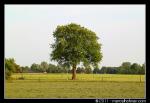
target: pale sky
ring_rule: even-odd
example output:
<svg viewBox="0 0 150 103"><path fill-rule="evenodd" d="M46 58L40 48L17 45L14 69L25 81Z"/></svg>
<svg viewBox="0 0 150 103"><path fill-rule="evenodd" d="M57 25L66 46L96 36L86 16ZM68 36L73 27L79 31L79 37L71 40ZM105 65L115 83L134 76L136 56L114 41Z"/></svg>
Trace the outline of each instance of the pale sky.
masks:
<svg viewBox="0 0 150 103"><path fill-rule="evenodd" d="M53 31L56 29L57 25L64 25L73 22L85 27L95 32L100 39L98 40L102 45L102 51L103 57L101 63L100 61L100 66L120 66L122 62L128 61L132 63L137 62L135 63L143 64L145 61L145 5L5 5L5 58L14 58L16 61L16 63L22 66L31 66L32 63L39 63L42 61L46 61L50 63L56 64L56 62L50 61L50 54L52 50L49 45L54 43L54 39L52 35Z"/></svg>

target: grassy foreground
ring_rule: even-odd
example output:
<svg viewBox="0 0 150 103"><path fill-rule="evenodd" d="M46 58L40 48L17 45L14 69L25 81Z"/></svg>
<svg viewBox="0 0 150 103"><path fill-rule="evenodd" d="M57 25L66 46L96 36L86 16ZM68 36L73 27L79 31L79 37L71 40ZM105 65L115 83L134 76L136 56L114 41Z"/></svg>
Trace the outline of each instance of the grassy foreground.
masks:
<svg viewBox="0 0 150 103"><path fill-rule="evenodd" d="M89 74L78 74L77 77L78 79L74 81L70 80L71 76L69 73L67 77L65 74L22 74L25 78L25 80L9 80L5 81L5 97L8 98L144 98L145 96L145 88L144 75L141 76L137 75L112 75L106 74L108 75L96 74L95 75ZM17 77L20 77L20 74L14 74L13 77L17 79ZM117 78L121 78L122 76L122 80ZM102 79L103 76L103 81ZM141 79L140 81L138 80Z"/></svg>

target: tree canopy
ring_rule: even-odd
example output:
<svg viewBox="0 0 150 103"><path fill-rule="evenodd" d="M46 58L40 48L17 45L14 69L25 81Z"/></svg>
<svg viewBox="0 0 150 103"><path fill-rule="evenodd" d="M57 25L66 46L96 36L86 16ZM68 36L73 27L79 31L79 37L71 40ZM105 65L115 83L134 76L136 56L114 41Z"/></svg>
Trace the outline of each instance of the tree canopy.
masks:
<svg viewBox="0 0 150 103"><path fill-rule="evenodd" d="M76 65L80 63L81 62L83 62L85 66L92 65L93 67L97 66L100 61L102 60L101 45L97 40L99 39L96 35L96 33L86 28L74 23L70 23L72 24L63 25L59 25L53 33L53 35L55 39L55 43L51 45L51 46L53 50L51 54L51 60L54 60L58 62L59 64L66 65L66 64L73 67L75 69L76 69ZM75 73L75 70L74 71Z"/></svg>

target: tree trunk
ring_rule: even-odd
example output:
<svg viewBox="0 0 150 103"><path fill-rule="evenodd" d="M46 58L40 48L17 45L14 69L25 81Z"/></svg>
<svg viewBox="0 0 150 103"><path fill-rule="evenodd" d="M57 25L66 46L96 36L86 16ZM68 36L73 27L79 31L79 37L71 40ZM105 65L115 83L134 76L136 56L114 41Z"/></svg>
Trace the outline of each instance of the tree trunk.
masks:
<svg viewBox="0 0 150 103"><path fill-rule="evenodd" d="M72 80L75 80L76 78L76 65L73 65L72 72Z"/></svg>

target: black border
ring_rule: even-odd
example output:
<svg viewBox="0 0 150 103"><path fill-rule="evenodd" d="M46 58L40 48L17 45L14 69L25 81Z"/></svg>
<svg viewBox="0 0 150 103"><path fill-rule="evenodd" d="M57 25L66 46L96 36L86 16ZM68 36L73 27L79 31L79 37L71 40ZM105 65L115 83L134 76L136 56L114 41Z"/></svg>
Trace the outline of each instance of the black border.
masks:
<svg viewBox="0 0 150 103"><path fill-rule="evenodd" d="M144 4L148 3L149 0L130 0L129 1L127 0L122 1L124 0L109 0L111 1L107 0L47 0L43 1L37 0L23 0L25 1L21 0L4 0L4 4Z"/></svg>
<svg viewBox="0 0 150 103"><path fill-rule="evenodd" d="M1 48L0 57L0 69L1 67L0 74L0 80L1 84L0 88L0 103L4 103L1 101L5 101L5 103L16 103L16 102L20 103L24 102L26 103L31 101L34 102L41 102L45 103L56 102L70 102L74 103L81 102L88 102L95 103L96 99L4 99L4 66L4 35L4 31L2 31L3 30L5 29L4 20L4 16L1 15L0 18L1 29L0 39L1 37L0 44ZM109 3L112 5L117 4L121 4L119 5L126 4L145 4L146 6L146 34L149 34L149 21L150 15L149 17L150 9L150 3L148 2L149 0L138 1L136 0L130 0L130 2L118 0L111 0ZM42 2L38 0L34 0L30 1L26 0L22 1L23 0L12 0L8 1L4 0L6 1L0 1L0 5L1 5L0 9L2 14L4 15L4 5L7 4L35 4L33 5L39 4L52 4L54 5L58 3L58 1L58 0L47 0L43 3ZM147 52L149 50L147 46L148 46L148 35L146 35L146 64L146 68L149 68L150 66L149 61L150 61L148 57L150 52ZM84 4L92 4L99 5L99 4L95 4L97 3L92 0L93 1L87 0L86 3L85 3L81 1L78 3L72 3L76 0L70 2L73 2L70 4L79 4L77 5ZM148 101L150 100L149 93L148 91L150 91L150 90L148 90L149 79L146 79L146 94L146 100ZM67 1L62 0L60 1L59 2L59 4L67 4L71 1ZM125 99L109 99L107 100L106 100L102 103L106 102L105 103L109 101L110 103L111 101L112 100L123 100ZM107 4L107 1L101 1L99 0L99 2L101 4L103 5ZM149 70L150 69L146 69L146 74L146 78L148 78ZM103 99L99 99L98 101L103 101ZM138 99L141 100L145 100L145 99ZM135 99L130 99L133 100L137 100ZM98 102L100 103L102 102ZM52 3L49 3L50 2Z"/></svg>
<svg viewBox="0 0 150 103"><path fill-rule="evenodd" d="M148 39L150 32L150 27L149 29L150 25L150 4L148 1L146 4L146 100L149 101L150 101L150 92L147 91L150 91L148 84L150 84L150 80L148 76L149 76L150 72L150 69L147 68L150 68L150 57L149 59L150 53L149 55L150 52L148 47L149 43L148 44L149 39Z"/></svg>
<svg viewBox="0 0 150 103"><path fill-rule="evenodd" d="M0 89L1 93L0 91L0 103L2 99L3 101L4 95L4 16L2 16L4 13L4 6L0 1L0 9L1 13L0 20L0 26L1 24L0 29L1 33L0 34L0 40L1 38L0 43L0 49L1 47L0 51L1 49L0 58L0 70L1 68L0 73L0 83L1 81Z"/></svg>

